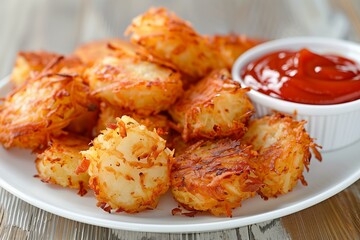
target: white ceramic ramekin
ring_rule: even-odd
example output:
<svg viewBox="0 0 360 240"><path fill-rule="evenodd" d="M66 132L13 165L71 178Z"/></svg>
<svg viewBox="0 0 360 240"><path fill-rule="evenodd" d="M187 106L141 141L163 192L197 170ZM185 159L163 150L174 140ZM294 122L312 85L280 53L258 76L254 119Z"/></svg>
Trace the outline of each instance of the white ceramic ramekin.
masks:
<svg viewBox="0 0 360 240"><path fill-rule="evenodd" d="M295 103L271 97L254 90L249 90L248 95L256 108L256 116L259 117L269 114L274 110L290 114L296 112L298 120L307 120L306 129L311 137L316 139L315 142L323 147L321 151L329 151L344 147L360 139L360 99L347 103L327 105L316 105ZM247 87L240 76L240 70L249 63L268 53L280 50L299 50L302 48L307 48L318 53L324 53L335 54L346 57L360 63L360 45L350 42L339 40L323 38L303 37L299 38L289 38L276 40L264 43L253 48L246 52L237 59L232 68L232 75L234 80L240 82L243 87Z"/></svg>

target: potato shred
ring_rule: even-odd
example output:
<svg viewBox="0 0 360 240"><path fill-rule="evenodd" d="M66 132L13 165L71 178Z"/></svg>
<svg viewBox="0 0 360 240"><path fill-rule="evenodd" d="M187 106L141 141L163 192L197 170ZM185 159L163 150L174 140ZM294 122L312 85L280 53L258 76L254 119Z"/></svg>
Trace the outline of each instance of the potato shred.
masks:
<svg viewBox="0 0 360 240"><path fill-rule="evenodd" d="M169 214L179 214L192 217L198 212L206 212L216 216L232 217L234 209L240 207L242 202L258 194L264 199L273 198L292 191L299 181L306 185L303 173L304 169L309 170L311 151L320 159L317 146L304 128L305 121L297 122L293 117L278 113L258 119L253 118L254 108L247 95L249 89L232 80L230 72L231 67L237 57L262 41L235 34L205 36L200 34L187 22L164 8L152 8L134 19L125 33L130 35L130 41L115 38L99 40L80 45L69 55L40 51L18 52L10 79L15 88L0 102L0 143L6 148L17 147L31 149L36 156L37 177L43 182L77 190L81 196L88 192L97 198L97 206L110 213L134 213L156 208L161 197L168 191L178 203Z"/></svg>

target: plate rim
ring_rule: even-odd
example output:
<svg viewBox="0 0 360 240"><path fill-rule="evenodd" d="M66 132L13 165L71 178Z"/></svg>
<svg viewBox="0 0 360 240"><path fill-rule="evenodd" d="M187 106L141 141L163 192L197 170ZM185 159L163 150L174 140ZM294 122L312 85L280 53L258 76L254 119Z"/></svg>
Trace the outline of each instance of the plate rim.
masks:
<svg viewBox="0 0 360 240"><path fill-rule="evenodd" d="M315 205L335 195L357 181L360 177L360 168L358 171L351 175L347 179L319 194L300 202L277 210L270 211L265 213L238 219L230 218L224 218L220 221L208 223L198 223L186 224L166 225L152 224L136 223L116 222L109 220L86 216L62 209L44 202L40 199L36 199L23 193L12 186L8 183L0 176L0 186L12 194L24 201L47 212L72 220L96 226L124 230L142 232L165 233L186 233L205 232L232 229L266 221L282 217L289 215ZM226 223L226 227L222 225Z"/></svg>

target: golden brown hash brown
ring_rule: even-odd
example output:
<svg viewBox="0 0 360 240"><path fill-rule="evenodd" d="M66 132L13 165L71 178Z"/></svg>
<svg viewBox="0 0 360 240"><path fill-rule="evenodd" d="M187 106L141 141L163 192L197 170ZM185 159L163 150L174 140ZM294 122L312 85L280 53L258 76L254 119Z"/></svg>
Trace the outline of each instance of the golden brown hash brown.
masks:
<svg viewBox="0 0 360 240"><path fill-rule="evenodd" d="M49 136L61 133L62 129L68 125L71 120L79 116L93 106L94 102L89 97L89 90L80 77L65 75L51 74L32 79L6 96L0 107L0 142L7 148L16 146L26 148L35 149L39 147L46 146Z"/></svg>
<svg viewBox="0 0 360 240"><path fill-rule="evenodd" d="M231 216L233 209L240 206L242 201L255 195L261 183L257 178L254 173L248 162L256 153L247 146L242 145L239 140L234 140L224 139L207 141L201 140L188 148L186 152L175 158L175 162L172 169L171 180L171 187L174 198L184 207L189 210L204 211L208 211L212 214L218 216L222 215Z"/></svg>
<svg viewBox="0 0 360 240"><path fill-rule="evenodd" d="M258 40L248 38L244 35L230 34L227 35L220 35L206 36L210 44L216 48L222 55L224 60L226 61L226 65L229 70L231 70L232 66L237 58L241 55L246 51L255 46L263 42Z"/></svg>
<svg viewBox="0 0 360 240"><path fill-rule="evenodd" d="M124 115L121 119L117 117L117 123L104 130L99 136L94 139L92 147L89 150L81 152L84 157L84 165L89 165L88 172L90 176L89 185L94 191L100 207L107 211L124 211L129 213L133 213L148 209L152 209L157 206L160 196L166 192L170 185L170 171L173 161L173 152L166 148L165 141L154 131L147 130L145 126L139 124L133 119Z"/></svg>
<svg viewBox="0 0 360 240"><path fill-rule="evenodd" d="M246 94L248 89L241 88L240 84L231 79L231 74L225 69L214 71L187 90L183 96L170 108L169 112L174 121L178 123L185 141L195 138L209 138L224 137L234 135L239 137L246 131L246 125L254 110L252 105Z"/></svg>
<svg viewBox="0 0 360 240"><path fill-rule="evenodd" d="M315 152L317 157L321 157L316 149L316 145L305 130L304 127L305 121L298 122L289 116L278 113L253 120L249 123L248 130L242 140L245 143L250 144L259 152L259 156L255 158L253 163L256 173L265 185L259 189L259 194L264 198L275 197L280 194L284 194L292 190L296 185L299 179L306 186L306 182L302 174L305 167L308 171L308 166L310 162L311 155L310 148Z"/></svg>
<svg viewBox="0 0 360 240"><path fill-rule="evenodd" d="M135 54L124 53L123 55L116 57L106 57L102 59L87 70L86 75L87 80L94 95L103 101L108 102L113 105L143 115L148 115L155 114L161 111L168 109L182 93L182 84L179 73L170 68L158 64Z"/></svg>
<svg viewBox="0 0 360 240"><path fill-rule="evenodd" d="M79 194L83 195L87 192L89 177L88 173L86 172L78 174L75 171L82 162L82 156L80 152L89 148L90 139L85 138L75 135L68 134L70 135L63 135L59 137L51 137L49 147L41 153L37 155L37 158L35 162L39 177L44 182L55 184L65 187L79 189Z"/></svg>
<svg viewBox="0 0 360 240"><path fill-rule="evenodd" d="M207 39L196 32L189 23L177 17L174 13L162 8L152 8L134 19L125 33L131 34L131 41L146 48L151 54L162 59L166 59L176 66L179 70L196 79L203 77L215 69L225 67L225 61L219 51L209 43Z"/></svg>

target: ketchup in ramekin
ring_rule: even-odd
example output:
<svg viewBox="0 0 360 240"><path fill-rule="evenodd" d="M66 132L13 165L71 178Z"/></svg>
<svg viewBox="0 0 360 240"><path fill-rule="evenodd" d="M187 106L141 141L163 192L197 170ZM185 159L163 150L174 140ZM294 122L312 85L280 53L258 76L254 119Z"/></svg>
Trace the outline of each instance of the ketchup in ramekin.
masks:
<svg viewBox="0 0 360 240"><path fill-rule="evenodd" d="M273 52L265 55L249 64L241 70L241 76L245 84L255 90L270 96L293 102L299 103L319 105L344 103L360 99L360 65L354 61L347 58L336 55L325 54L321 55L313 52L307 49L303 49L296 51L285 50Z"/></svg>

